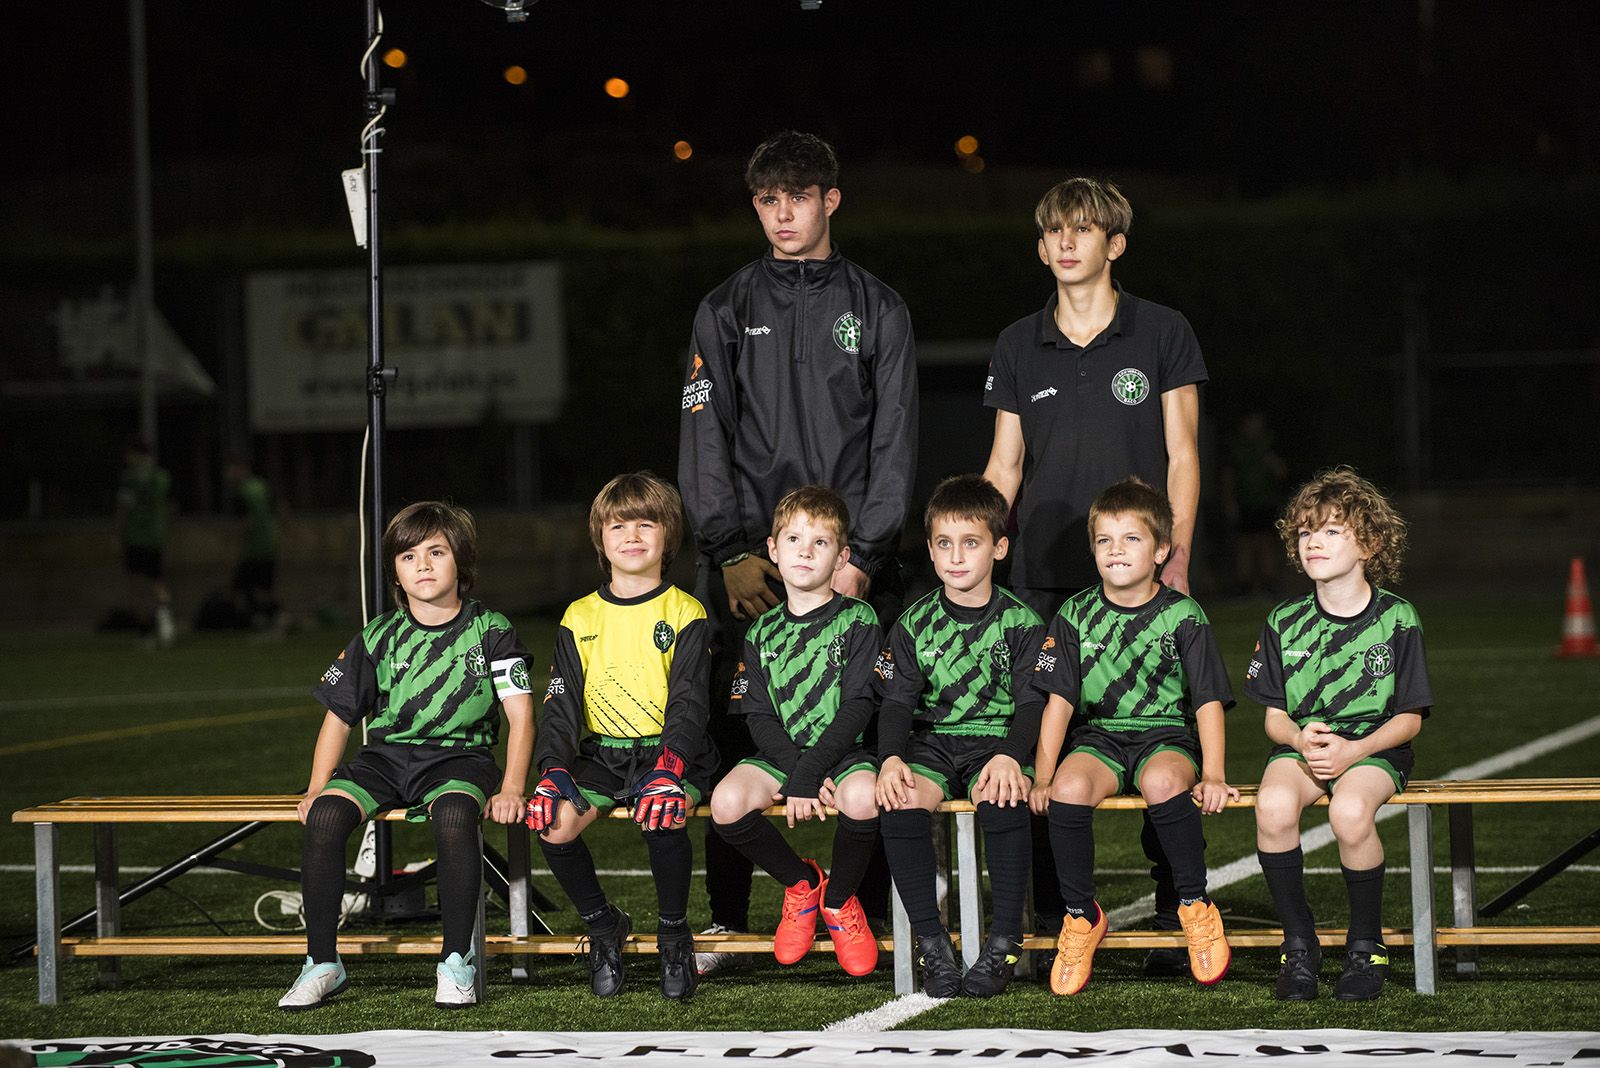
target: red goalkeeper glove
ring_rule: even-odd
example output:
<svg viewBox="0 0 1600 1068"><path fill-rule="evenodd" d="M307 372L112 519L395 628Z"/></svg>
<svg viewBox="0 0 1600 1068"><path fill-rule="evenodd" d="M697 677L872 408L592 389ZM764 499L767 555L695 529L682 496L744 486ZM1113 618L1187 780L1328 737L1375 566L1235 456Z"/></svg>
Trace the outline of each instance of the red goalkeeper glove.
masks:
<svg viewBox="0 0 1600 1068"><path fill-rule="evenodd" d="M638 799L633 816L634 821L646 830L672 829L681 826L687 819L687 799L681 777L686 765L683 758L669 749L663 748L653 769L642 778L636 789Z"/></svg>
<svg viewBox="0 0 1600 1068"><path fill-rule="evenodd" d="M568 801L580 815L592 807L579 789L566 768L552 767L543 775L527 805L526 825L536 832L542 833L554 824L557 803L560 799Z"/></svg>

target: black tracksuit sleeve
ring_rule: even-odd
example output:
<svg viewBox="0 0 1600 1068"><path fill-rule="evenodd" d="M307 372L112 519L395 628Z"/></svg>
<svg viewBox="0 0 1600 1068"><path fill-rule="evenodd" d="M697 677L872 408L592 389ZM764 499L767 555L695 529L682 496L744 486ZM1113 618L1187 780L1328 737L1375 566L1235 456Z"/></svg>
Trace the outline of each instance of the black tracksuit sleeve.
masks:
<svg viewBox="0 0 1600 1068"><path fill-rule="evenodd" d="M783 725L772 703L769 684L757 647L746 640L739 672L735 679L729 707L730 713L742 714L759 756L773 764L785 778L791 775L800 757L800 752Z"/></svg>
<svg viewBox="0 0 1600 1068"><path fill-rule="evenodd" d="M718 563L754 546L743 526L733 463L733 442L737 420L734 358L739 340L729 309L717 309L702 301L696 313L691 344L691 357L682 394L680 418L679 487L699 551Z"/></svg>
<svg viewBox="0 0 1600 1068"><path fill-rule="evenodd" d="M1010 628L1005 634L1011 662L1011 690L1013 701L1013 717L1010 729L999 747L1000 752L1011 756L1024 766L1031 764L1038 738L1046 696L1036 683L1035 668L1037 652L1043 639L1044 629L1043 624Z"/></svg>
<svg viewBox="0 0 1600 1068"><path fill-rule="evenodd" d="M541 777L551 767L570 767L576 758L583 729L583 669L572 631L565 626L559 626L557 633L550 671L550 679L540 715L537 744L534 765Z"/></svg>
<svg viewBox="0 0 1600 1068"><path fill-rule="evenodd" d="M661 744L681 756L687 764L693 764L711 745L708 733L710 674L709 626L703 617L684 625L678 636L670 670Z"/></svg>
<svg viewBox="0 0 1600 1068"><path fill-rule="evenodd" d="M916 656L915 643L904 626L897 622L890 630L889 643L877 663L875 684L880 700L878 732L880 760L893 756L906 757L912 724L925 684Z"/></svg>
<svg viewBox="0 0 1600 1068"><path fill-rule="evenodd" d="M784 790L790 796L815 797L822 780L857 742L871 720L877 701L873 683L876 658L882 647L882 631L877 625L863 621L851 627L847 635L844 667L841 676L841 701L836 717L823 731L813 746L802 755Z"/></svg>
<svg viewBox="0 0 1600 1068"><path fill-rule="evenodd" d="M867 489L862 509L853 518L851 544L853 561L870 575L893 556L909 506L916 467L918 420L918 385L914 337L907 307L903 302L880 313L873 367L875 401Z"/></svg>

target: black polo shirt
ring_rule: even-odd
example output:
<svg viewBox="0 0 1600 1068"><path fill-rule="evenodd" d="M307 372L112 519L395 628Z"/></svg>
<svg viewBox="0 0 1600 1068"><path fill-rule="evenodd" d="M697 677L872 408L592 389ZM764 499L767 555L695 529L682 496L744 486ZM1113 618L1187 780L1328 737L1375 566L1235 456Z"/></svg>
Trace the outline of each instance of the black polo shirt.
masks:
<svg viewBox="0 0 1600 1068"><path fill-rule="evenodd" d="M1133 296L1114 284L1120 298L1112 322L1084 348L1065 338L1054 321L1058 298L1053 292L1042 310L1011 324L999 336L985 387L984 405L1019 414L1026 452L1018 509L1019 534L1009 581L1015 586L1081 588L1098 582L1086 528L1089 506L1103 489L1133 474L1165 490L1167 463L1161 395L1172 389L1205 382L1208 377L1200 347L1189 322L1177 311Z"/></svg>

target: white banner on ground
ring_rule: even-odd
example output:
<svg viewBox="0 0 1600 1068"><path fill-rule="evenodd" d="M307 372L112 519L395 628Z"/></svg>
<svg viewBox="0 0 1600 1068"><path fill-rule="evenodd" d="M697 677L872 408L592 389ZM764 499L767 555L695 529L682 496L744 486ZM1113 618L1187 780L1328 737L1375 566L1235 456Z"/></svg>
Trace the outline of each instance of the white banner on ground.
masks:
<svg viewBox="0 0 1600 1068"><path fill-rule="evenodd" d="M1294 1065L1425 1064L1431 1067L1596 1064L1600 1056L1600 1033L1482 1032L1404 1033L1333 1029L1298 1031L1237 1030L1231 1031L1120 1030L1100 1032L978 1029L943 1031L901 1031L872 1034L801 1032L436 1032L395 1030L309 1037L224 1035L208 1037L34 1040L19 1043L33 1065L181 1067L185 1065L272 1066L278 1068L506 1068L511 1061L547 1065L665 1065L707 1060L772 1060L794 1065L910 1066L932 1059L939 1065L1105 1061L1131 1065L1195 1065L1198 1058Z"/></svg>
<svg viewBox="0 0 1600 1068"><path fill-rule="evenodd" d="M508 424L548 421L559 412L565 392L565 341L557 263L520 263L441 265L394 268L384 272L384 359L398 374L387 390L387 422L397 427L474 425L492 411ZM364 425L367 401L368 317L365 271L306 270L253 273L245 284L251 427L259 431L354 429Z"/></svg>

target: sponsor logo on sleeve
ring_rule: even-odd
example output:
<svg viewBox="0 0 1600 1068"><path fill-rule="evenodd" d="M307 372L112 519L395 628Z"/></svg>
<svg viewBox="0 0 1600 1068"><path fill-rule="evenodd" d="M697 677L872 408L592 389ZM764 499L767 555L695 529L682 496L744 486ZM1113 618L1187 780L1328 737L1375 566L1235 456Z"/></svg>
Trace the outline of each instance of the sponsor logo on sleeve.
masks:
<svg viewBox="0 0 1600 1068"><path fill-rule="evenodd" d="M690 379L687 384L683 387L681 409L696 412L700 411L708 401L713 384L709 377L702 377L704 362L698 353L693 356Z"/></svg>
<svg viewBox="0 0 1600 1068"><path fill-rule="evenodd" d="M1264 665L1260 660L1252 659L1247 670L1247 679L1254 680L1258 677Z"/></svg>
<svg viewBox="0 0 1600 1068"><path fill-rule="evenodd" d="M335 665L329 667L321 679L322 683L331 686L337 685L344 676L345 672Z"/></svg>
<svg viewBox="0 0 1600 1068"><path fill-rule="evenodd" d="M874 665L874 672L885 681L892 681L895 676L895 667L892 652L886 648L879 653Z"/></svg>
<svg viewBox="0 0 1600 1068"><path fill-rule="evenodd" d="M744 662L739 662L730 693L730 700L742 700L748 692L749 682Z"/></svg>
<svg viewBox="0 0 1600 1068"><path fill-rule="evenodd" d="M1056 647L1056 640L1051 636L1046 636L1037 659L1035 667L1036 672L1048 672L1053 673L1058 656L1050 651Z"/></svg>
<svg viewBox="0 0 1600 1068"><path fill-rule="evenodd" d="M558 696L566 694L566 689L563 677L552 673L544 699L546 702Z"/></svg>

